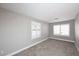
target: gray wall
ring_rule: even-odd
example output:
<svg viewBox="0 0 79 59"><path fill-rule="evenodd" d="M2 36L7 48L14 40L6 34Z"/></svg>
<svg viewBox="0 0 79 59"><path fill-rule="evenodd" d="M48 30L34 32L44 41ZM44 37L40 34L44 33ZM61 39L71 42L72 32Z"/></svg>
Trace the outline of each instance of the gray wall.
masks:
<svg viewBox="0 0 79 59"><path fill-rule="evenodd" d="M70 21L65 21L52 23L49 24L49 37L62 39L65 40L74 41L75 37L75 33L74 35L75 31L74 27L75 29L74 25L75 26L74 24L74 20L68 20ZM57 36L53 35L53 25L56 24L66 24L69 23L70 25L70 37L64 36Z"/></svg>
<svg viewBox="0 0 79 59"><path fill-rule="evenodd" d="M36 19L24 16L13 12L10 12L6 10L0 9L0 55L6 55L14 52L18 50L26 47L34 43L42 40L48 36L48 23L40 21L37 22L40 22L42 25L42 30L41 28L42 32L41 37L37 39L33 40L31 40L31 22L32 20L36 21Z"/></svg>
<svg viewBox="0 0 79 59"><path fill-rule="evenodd" d="M75 44L79 52L79 14L78 14L75 20Z"/></svg>

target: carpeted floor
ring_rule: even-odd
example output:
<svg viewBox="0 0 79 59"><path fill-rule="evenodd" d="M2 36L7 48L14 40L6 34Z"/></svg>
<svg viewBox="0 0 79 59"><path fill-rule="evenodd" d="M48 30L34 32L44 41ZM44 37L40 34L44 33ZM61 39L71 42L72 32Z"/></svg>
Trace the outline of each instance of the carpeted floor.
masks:
<svg viewBox="0 0 79 59"><path fill-rule="evenodd" d="M21 52L13 56L78 56L79 54L74 44L73 43L61 41L52 39L49 39L45 41L32 47Z"/></svg>

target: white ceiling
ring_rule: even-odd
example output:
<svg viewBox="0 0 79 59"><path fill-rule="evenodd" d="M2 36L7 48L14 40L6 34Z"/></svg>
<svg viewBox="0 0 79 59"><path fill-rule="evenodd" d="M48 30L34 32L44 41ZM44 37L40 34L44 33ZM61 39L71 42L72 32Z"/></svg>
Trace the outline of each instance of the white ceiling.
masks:
<svg viewBox="0 0 79 59"><path fill-rule="evenodd" d="M24 3L26 4L22 3L8 3L10 4L6 3L8 4L0 4L0 7L4 8L8 10L23 14L24 15L33 17L38 19L41 20L49 22L62 21L67 20L74 19L77 14L79 11L79 4L77 3Z"/></svg>

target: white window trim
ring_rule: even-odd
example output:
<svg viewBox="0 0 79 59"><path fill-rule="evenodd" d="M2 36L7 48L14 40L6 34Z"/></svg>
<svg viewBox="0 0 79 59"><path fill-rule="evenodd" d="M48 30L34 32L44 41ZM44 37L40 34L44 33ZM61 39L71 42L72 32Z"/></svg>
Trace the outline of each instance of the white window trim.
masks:
<svg viewBox="0 0 79 59"><path fill-rule="evenodd" d="M65 23L69 25L69 34L67 35L62 35L61 32L61 25L66 25L64 24L57 24L53 25L53 30L54 32L54 26L56 25L60 25L60 32L59 30L60 34L56 34L53 32L53 35L58 36L62 36L69 37L70 35L70 24L69 23Z"/></svg>
<svg viewBox="0 0 79 59"><path fill-rule="evenodd" d="M37 39L41 37L41 23L36 21L31 21L31 38L32 40ZM32 29L32 23L34 22L38 24L40 24L40 30L39 28L40 32L39 36L37 36L35 37L37 38L33 38L32 35L33 30ZM38 31L38 30L39 29L35 30ZM37 33L35 34L37 35Z"/></svg>

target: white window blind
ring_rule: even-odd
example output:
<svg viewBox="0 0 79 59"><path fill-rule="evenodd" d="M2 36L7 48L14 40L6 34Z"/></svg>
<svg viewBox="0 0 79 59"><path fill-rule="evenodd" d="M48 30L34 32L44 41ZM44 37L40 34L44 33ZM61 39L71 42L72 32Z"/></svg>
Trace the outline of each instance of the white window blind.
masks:
<svg viewBox="0 0 79 59"><path fill-rule="evenodd" d="M53 27L54 31L53 30L54 34L55 35L60 35L60 25L54 25L54 29Z"/></svg>
<svg viewBox="0 0 79 59"><path fill-rule="evenodd" d="M53 31L54 35L57 35L68 36L70 35L70 25L68 24L61 24L57 25L54 25L53 27Z"/></svg>
<svg viewBox="0 0 79 59"><path fill-rule="evenodd" d="M32 21L31 27L33 28L31 29L32 35L32 39L35 39L41 37L41 24L38 22Z"/></svg>

